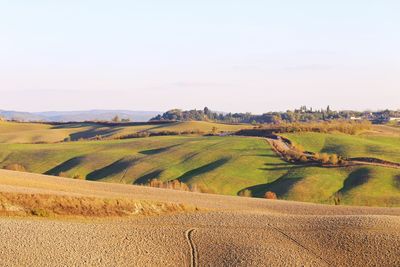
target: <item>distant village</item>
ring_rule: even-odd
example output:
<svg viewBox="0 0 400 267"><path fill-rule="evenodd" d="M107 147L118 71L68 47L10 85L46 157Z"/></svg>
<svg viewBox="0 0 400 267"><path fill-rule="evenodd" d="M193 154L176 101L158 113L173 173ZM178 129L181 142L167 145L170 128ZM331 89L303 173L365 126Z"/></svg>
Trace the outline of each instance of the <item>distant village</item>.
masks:
<svg viewBox="0 0 400 267"><path fill-rule="evenodd" d="M365 120L371 121L372 123L377 124L395 123L400 122L400 111L396 111L384 110L386 111L370 112L363 112L350 117L350 120L358 121Z"/></svg>

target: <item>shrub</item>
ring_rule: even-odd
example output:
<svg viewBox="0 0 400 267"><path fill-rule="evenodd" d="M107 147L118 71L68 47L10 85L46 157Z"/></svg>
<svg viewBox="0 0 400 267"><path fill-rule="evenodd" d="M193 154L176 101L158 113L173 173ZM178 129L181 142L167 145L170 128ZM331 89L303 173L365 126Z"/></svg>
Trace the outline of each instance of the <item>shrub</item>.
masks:
<svg viewBox="0 0 400 267"><path fill-rule="evenodd" d="M43 217L49 217L50 215L50 213L44 209L38 208L33 209L31 210L31 214L34 216Z"/></svg>
<svg viewBox="0 0 400 267"><path fill-rule="evenodd" d="M341 199L342 197L340 193L335 193L333 196L334 204L336 205L340 205Z"/></svg>
<svg viewBox="0 0 400 267"><path fill-rule="evenodd" d="M303 153L304 151L304 147L302 145L298 144L292 144L293 150L299 153Z"/></svg>
<svg viewBox="0 0 400 267"><path fill-rule="evenodd" d="M186 191L190 191L189 187L184 183L179 181L180 180L175 180L164 182L157 179L152 179L147 185L151 187L162 188L172 189L177 190Z"/></svg>
<svg viewBox="0 0 400 267"><path fill-rule="evenodd" d="M329 162L330 158L330 156L326 153L322 153L320 156L320 161L325 164Z"/></svg>
<svg viewBox="0 0 400 267"><path fill-rule="evenodd" d="M299 160L304 163L308 162L308 158L304 155L302 155Z"/></svg>
<svg viewBox="0 0 400 267"><path fill-rule="evenodd" d="M69 178L69 175L65 172L61 172L57 175L60 177Z"/></svg>
<svg viewBox="0 0 400 267"><path fill-rule="evenodd" d="M91 139L93 140L102 140L102 136L100 135L96 135L96 136Z"/></svg>
<svg viewBox="0 0 400 267"><path fill-rule="evenodd" d="M194 192L215 194L215 191L209 188L202 184L193 184L189 186L186 184L177 180L175 180L164 182L154 178L146 184L144 185L152 187L170 189L177 190Z"/></svg>
<svg viewBox="0 0 400 267"><path fill-rule="evenodd" d="M271 191L267 191L264 196L266 199L277 199L277 197L276 193L275 193Z"/></svg>
<svg viewBox="0 0 400 267"><path fill-rule="evenodd" d="M243 190L239 192L239 196L244 197L252 197L252 193L251 190L247 189L246 189L244 190Z"/></svg>
<svg viewBox="0 0 400 267"><path fill-rule="evenodd" d="M73 177L73 179L78 179L82 180L85 179L81 174L75 174Z"/></svg>
<svg viewBox="0 0 400 267"><path fill-rule="evenodd" d="M189 190L192 192L196 192L201 193L201 192L197 184L193 183L195 184L191 184L189 187Z"/></svg>
<svg viewBox="0 0 400 267"><path fill-rule="evenodd" d="M337 165L339 163L339 159L337 155L335 154L331 154L333 155L330 155L329 159L329 163L333 165Z"/></svg>
<svg viewBox="0 0 400 267"><path fill-rule="evenodd" d="M10 164L5 166L4 169L9 170L16 171L25 172L26 170L24 166L23 165L14 163L15 164Z"/></svg>

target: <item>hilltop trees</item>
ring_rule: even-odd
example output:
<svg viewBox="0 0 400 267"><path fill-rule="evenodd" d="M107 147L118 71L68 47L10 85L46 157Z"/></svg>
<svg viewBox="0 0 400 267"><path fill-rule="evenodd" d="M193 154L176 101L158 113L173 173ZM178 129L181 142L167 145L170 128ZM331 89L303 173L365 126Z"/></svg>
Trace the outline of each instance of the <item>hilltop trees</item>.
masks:
<svg viewBox="0 0 400 267"><path fill-rule="evenodd" d="M113 122L117 123L121 121L118 115L117 114L114 118L113 116L112 122Z"/></svg>
<svg viewBox="0 0 400 267"><path fill-rule="evenodd" d="M362 116L362 112L348 111L333 111L329 105L326 109L315 110L302 105L300 108L292 111L288 110L285 112L270 112L259 115L255 115L248 112L244 113L222 113L213 111L207 107L201 110L189 110L173 109L166 112L151 119L154 121L166 120L177 121L187 121L191 120L200 121L213 121L227 123L250 123L254 124L263 123L270 123L277 124L303 122L314 122L338 120L350 120L351 117L358 117ZM391 113L386 112L381 114L377 112L378 116L387 118Z"/></svg>

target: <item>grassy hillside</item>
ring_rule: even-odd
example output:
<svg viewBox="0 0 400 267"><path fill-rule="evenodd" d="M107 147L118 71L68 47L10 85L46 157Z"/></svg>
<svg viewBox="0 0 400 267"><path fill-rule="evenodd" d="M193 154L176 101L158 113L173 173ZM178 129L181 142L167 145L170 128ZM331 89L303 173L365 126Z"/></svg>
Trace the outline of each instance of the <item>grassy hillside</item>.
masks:
<svg viewBox="0 0 400 267"><path fill-rule="evenodd" d="M144 124L129 126L122 124L115 126L106 126L94 123L75 123L59 125L54 125L34 123L26 123L4 122L0 122L0 143L51 143L60 142L67 138L72 140L89 139L98 136L106 139L110 139L142 132L158 133L167 131L174 132L182 132L197 131L206 133L210 133L214 127L218 132L223 131L236 131L243 128L252 127L249 125L233 125L208 122L195 121L191 122L178 122L159 124Z"/></svg>
<svg viewBox="0 0 400 267"><path fill-rule="evenodd" d="M209 189L219 193L228 194L235 194L242 189L249 186L275 179L284 172L278 168L266 169L264 164L286 164L274 155L264 140L236 137L204 137L167 136L124 140L79 142L73 142L53 144L0 144L0 166L16 163L24 165L28 171L56 175L63 171L71 177L76 174L80 174L90 180L100 180L125 183L145 183L154 178L165 181L174 179L178 179L188 184L195 183L203 184Z"/></svg>
<svg viewBox="0 0 400 267"><path fill-rule="evenodd" d="M340 199L340 204L355 205L382 206L400 206L400 170L380 167L370 166L366 167L362 166L356 167L338 168L302 167L289 169L287 173L272 183L257 187L255 191L260 190L261 192L272 191L276 192L280 198L291 200L321 203L333 203L335 198Z"/></svg>
<svg viewBox="0 0 400 267"><path fill-rule="evenodd" d="M330 133L332 134L304 132L306 133L292 133L283 135L297 144L301 144L307 151L317 152L334 153L346 157L374 157L395 162L400 162L400 137L393 135L387 135L379 134L375 132L371 133L366 133L358 135L350 135L338 133Z"/></svg>
<svg viewBox="0 0 400 267"><path fill-rule="evenodd" d="M277 157L263 138L226 137L174 136L165 136L124 140L85 141L50 144L0 144L0 168L15 163L22 164L30 172L58 175L62 172L71 177L78 174L89 180L133 184L143 184L154 178L166 181L177 179L188 184L199 184L216 193L234 195L245 189L251 190L254 196L262 197L266 191L276 192L279 198L283 199L333 204L333 196L339 196L342 204L400 206L400 170L376 167L323 168L289 164Z"/></svg>

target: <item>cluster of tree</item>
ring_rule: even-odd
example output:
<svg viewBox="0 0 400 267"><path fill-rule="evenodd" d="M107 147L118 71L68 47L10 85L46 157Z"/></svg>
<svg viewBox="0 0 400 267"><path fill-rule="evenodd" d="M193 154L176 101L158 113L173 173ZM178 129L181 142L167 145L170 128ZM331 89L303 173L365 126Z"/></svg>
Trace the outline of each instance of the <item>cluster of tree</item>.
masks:
<svg viewBox="0 0 400 267"><path fill-rule="evenodd" d="M272 144L273 148L278 152L285 161L296 163L318 162L318 163L326 165L340 165L345 163L345 160L335 154L321 153L317 153L313 154L304 152L304 148L300 145L292 143L291 145L287 144L282 141L273 141Z"/></svg>
<svg viewBox="0 0 400 267"><path fill-rule="evenodd" d="M192 134L201 135L205 134L205 132L195 129L196 130L176 131L166 131L152 132L144 131L130 134L122 135L118 135L111 138L113 139L123 139L140 138L156 136L164 136L183 135L188 135Z"/></svg>
<svg viewBox="0 0 400 267"><path fill-rule="evenodd" d="M289 145L281 141L273 141L272 144L273 148L278 152L285 161L292 162L300 162L304 163L309 161L309 158L304 154L304 150L301 145L296 145L292 144L289 148Z"/></svg>
<svg viewBox="0 0 400 267"><path fill-rule="evenodd" d="M144 185L158 188L171 189L185 191L203 193L210 193L215 194L215 192L202 184L194 184L188 185L178 180L166 181L165 182L158 179L152 179L146 184Z"/></svg>
<svg viewBox="0 0 400 267"><path fill-rule="evenodd" d="M341 121L313 122L304 122L273 124L260 125L252 128L253 129L243 129L235 133L236 135L247 136L252 136L276 138L276 133L285 133L308 132L328 133L339 132L354 135L361 131L370 130L371 128L371 123L367 121Z"/></svg>
<svg viewBox="0 0 400 267"><path fill-rule="evenodd" d="M313 122L309 122L301 123L297 122L293 123L282 123L278 125L268 126L263 128L269 129L273 129L274 132L281 133L309 132L330 133L335 132L339 132L353 135L361 131L367 130L371 130L371 122L367 121L347 121L339 120L337 121Z"/></svg>
<svg viewBox="0 0 400 267"><path fill-rule="evenodd" d="M123 122L121 123L126 123L132 121L128 118L122 118L122 119L117 115L113 117L111 121L111 122L118 123Z"/></svg>
<svg viewBox="0 0 400 267"><path fill-rule="evenodd" d="M314 160L323 164L334 165L342 164L345 162L342 158L335 154L321 153L323 154L315 153L312 158Z"/></svg>
<svg viewBox="0 0 400 267"><path fill-rule="evenodd" d="M391 117L400 117L400 111L391 111L389 110L374 112L342 111L334 111L329 106L325 109L314 109L303 106L298 109L293 110L289 110L285 112L270 112L259 115L255 115L250 113L227 113L215 112L206 107L202 110L191 110L185 111L178 109L173 109L166 112L151 119L157 121L188 121L192 120L197 121L213 121L227 123L251 123L255 124L274 123L276 124L284 122L292 123L297 122L329 121L332 120L348 120L356 118L373 121L378 120L386 120Z"/></svg>
<svg viewBox="0 0 400 267"><path fill-rule="evenodd" d="M252 197L252 193L251 190L247 189L240 191L238 195L242 197ZM267 191L264 195L264 198L269 199L277 199L277 197L276 193L271 191Z"/></svg>

